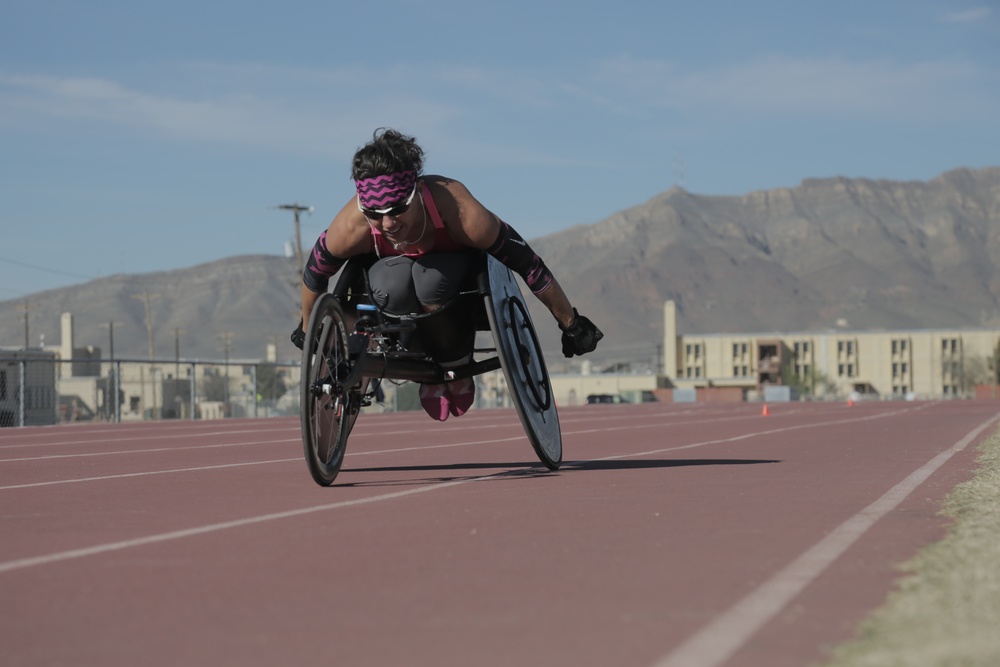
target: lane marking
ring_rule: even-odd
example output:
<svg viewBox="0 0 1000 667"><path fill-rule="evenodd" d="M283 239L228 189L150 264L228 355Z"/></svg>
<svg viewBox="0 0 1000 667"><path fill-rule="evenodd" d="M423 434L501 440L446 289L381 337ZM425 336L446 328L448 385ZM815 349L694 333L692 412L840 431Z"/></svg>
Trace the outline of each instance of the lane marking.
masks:
<svg viewBox="0 0 1000 667"><path fill-rule="evenodd" d="M126 478L188 472L192 472L248 466L303 461L302 457L295 458L222 464L185 468L117 474L83 478L50 481L1 486L0 490L6 490L32 488L55 485L79 483L84 482L103 481Z"/></svg>
<svg viewBox="0 0 1000 667"><path fill-rule="evenodd" d="M817 575L825 565L804 583L803 567L807 568L806 575L825 559L831 562L850 545L842 546L843 537L831 540L845 530L843 526L761 588L763 592L753 594L665 659L658 667L674 667L692 665L708 667L718 664L727 657ZM513 474L521 474L519 470L466 478L363 498L262 515L77 549L0 563L0 573L216 532L266 522L393 499ZM920 470L926 473L913 484L914 488L989 425L999 418L999 413L980 426L947 452L931 461L941 461L932 468L930 462ZM851 519L846 524L859 536L879 517L861 512L862 519ZM107 477L127 477L249 465L255 463L242 463L154 473L134 473ZM743 439L752 436L743 435L691 444L657 451L669 451ZM717 662L701 662L706 649L722 656ZM768 430L755 435L761 435L810 426L806 425ZM36 484L43 485L89 481L102 478L90 478ZM255 464L283 463L301 460L297 457L292 459L259 462ZM885 513L897 505L911 491L906 491ZM644 455L631 454L608 457L603 460ZM717 635L720 631L729 642L720 642ZM901 487L902 483L883 497L889 497ZM444 447L465 446L466 443L439 446Z"/></svg>
<svg viewBox="0 0 1000 667"><path fill-rule="evenodd" d="M157 435L147 435L137 434L131 437L104 438L50 442L21 443L8 445L0 445L0 450L31 448L54 446L60 447L73 445L118 442L134 442L138 437L145 441L171 439L182 439L186 440L196 437L201 437L235 435L246 433L260 434L270 432L278 433L285 432L299 432L298 424L295 429L287 428L259 429L216 431L201 433L176 433ZM116 433L121 435L122 431Z"/></svg>
<svg viewBox="0 0 1000 667"><path fill-rule="evenodd" d="M148 471L91 477L28 483L14 485L0 486L0 491L5 490L20 489L63 484L94 481L102 481L120 478L187 472L272 463L283 463L291 461L304 462L303 455L295 458L266 461L257 461L166 470ZM347 457L356 456L375 455L416 450L442 449L485 444L492 444L523 439L524 435L515 437L481 441L434 445L422 447L403 448L370 452L346 453Z"/></svg>
<svg viewBox="0 0 1000 667"><path fill-rule="evenodd" d="M350 500L287 511L267 514L143 537L59 552L41 556L18 559L0 564L1 573L137 547L180 539L277 520L300 517L305 515L395 499L426 492L435 491L511 473L506 471L501 473L450 481L432 485L382 494L370 497Z"/></svg>
<svg viewBox="0 0 1000 667"><path fill-rule="evenodd" d="M204 450L218 448L225 448L277 444L293 442L301 443L301 437L278 440L271 440L230 443L210 444L180 447L165 447L129 450L120 450L104 452L93 452L70 454L56 454L6 459L0 459L0 463L24 462L29 461L76 458L85 458L105 456L173 452L193 450Z"/></svg>
<svg viewBox="0 0 1000 667"><path fill-rule="evenodd" d="M954 455L963 449L1000 418L999 413L978 426L947 450L939 454L892 488L880 498L847 520L756 589L743 598L655 664L655 667L717 667L733 656L755 634L817 578L840 556L860 539L876 522L901 504L906 498Z"/></svg>
<svg viewBox="0 0 1000 667"><path fill-rule="evenodd" d="M89 452L70 454L56 454L0 459L0 463L8 463L63 458L86 457L119 454L123 455L153 452L179 451L217 447L229 447L298 441L301 436L296 432L296 437L280 440L228 443L182 447L165 447L146 449L120 450L109 452ZM563 436L613 431L661 428L674 422L648 422L641 424L629 424L624 426L583 429L563 432ZM868 416L849 419L840 419L808 425L804 427L845 423L881 418L914 410L924 409L934 404L922 404L918 406ZM394 435L412 435L412 429L395 431L373 430L368 431L362 430L352 432L351 438L372 437L383 438ZM482 431L486 429L512 428L520 423L506 424L444 429L430 429L428 433L445 432L453 434L466 430ZM717 423L725 421L738 421L753 418L747 414L739 416L690 420L682 422L685 426L702 423ZM135 438L110 440L78 441L70 443L48 443L49 446L59 446L63 444L88 444L110 442L134 442ZM355 452L356 455L400 452L421 449L420 447L383 450L372 452ZM481 441L485 443L492 442L500 442L517 438L507 438L499 440ZM781 432L788 429L779 429L775 431L765 431L761 433ZM144 440L158 439L168 436L158 436ZM220 435L224 433L209 433L201 435ZM650 453L657 453L671 450L658 450ZM28 445L13 445L12 447L24 447Z"/></svg>
<svg viewBox="0 0 1000 667"><path fill-rule="evenodd" d="M763 436L797 430L865 421L893 416L927 407L927 405L898 410L855 418L788 426L780 428L741 434L734 436L646 451L612 455L591 460L600 461L634 458L700 447L715 444L723 444ZM205 469L234 467L254 464L250 463L188 468L162 471L152 471L113 475L0 486L0 491L91 481L102 481L116 478L193 471ZM347 452L346 457L375 456L404 452L452 448L517 441L526 438L523 434L510 437L466 442L386 449L364 452ZM658 424L637 425L633 425L573 431L563 434L567 435L663 427ZM241 446L240 444L209 445L187 448L165 448L146 450L125 451L119 453L139 453ZM56 455L34 458L66 458L105 455L99 452L90 454ZM29 458L0 460L1 462L34 460ZM300 438L272 442L298 442ZM722 420L707 420L714 423ZM274 462L285 462L284 458ZM247 444L268 444L264 442Z"/></svg>

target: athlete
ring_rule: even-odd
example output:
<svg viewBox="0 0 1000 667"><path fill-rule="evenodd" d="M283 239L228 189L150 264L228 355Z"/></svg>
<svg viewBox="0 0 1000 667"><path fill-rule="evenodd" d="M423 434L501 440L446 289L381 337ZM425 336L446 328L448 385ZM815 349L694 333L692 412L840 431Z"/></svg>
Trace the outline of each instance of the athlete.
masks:
<svg viewBox="0 0 1000 667"><path fill-rule="evenodd" d="M424 152L415 139L388 128L375 131L373 140L354 153L352 172L357 194L340 210L307 257L301 290L302 319L290 338L300 350L304 343L303 322L307 321L317 297L327 290L330 278L353 256L374 253L378 258L368 272L374 300L387 312L398 315L434 311L455 297L463 280L473 266L477 251L484 250L522 277L530 290L549 309L562 331L562 351L567 358L592 352L604 334L586 317L579 315L546 265L514 229L483 206L461 182L442 176L422 174ZM406 347L427 352L446 369L468 362L476 332L438 326L406 341ZM464 414L474 402L475 382L469 377L442 384L421 384L420 404L431 417L441 421Z"/></svg>

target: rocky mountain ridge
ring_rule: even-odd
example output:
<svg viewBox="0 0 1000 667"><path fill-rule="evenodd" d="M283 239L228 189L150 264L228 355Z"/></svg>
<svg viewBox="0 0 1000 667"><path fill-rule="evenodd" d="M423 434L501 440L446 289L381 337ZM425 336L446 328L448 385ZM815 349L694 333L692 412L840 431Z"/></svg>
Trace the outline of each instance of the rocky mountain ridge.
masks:
<svg viewBox="0 0 1000 667"><path fill-rule="evenodd" d="M796 187L753 192L742 196L702 196L676 188L594 224L576 226L531 242L581 310L608 334L594 361L651 361L662 338L662 305L667 298L677 302L680 331L708 333L957 327L1000 327L1000 167L953 170L926 182L838 178L808 179ZM58 342L60 312L74 312L77 345L108 346L108 322L115 322L115 356L148 356L145 295L149 294L156 357L173 359L178 341L182 358L261 358L267 342L278 342L280 360L296 359L297 353L286 340L297 319L294 261L276 256L235 257L176 271L105 278L28 297L33 346L41 333L49 345ZM24 298L0 302L0 346L23 346ZM560 362L558 330L545 310L536 304L531 307L550 365Z"/></svg>

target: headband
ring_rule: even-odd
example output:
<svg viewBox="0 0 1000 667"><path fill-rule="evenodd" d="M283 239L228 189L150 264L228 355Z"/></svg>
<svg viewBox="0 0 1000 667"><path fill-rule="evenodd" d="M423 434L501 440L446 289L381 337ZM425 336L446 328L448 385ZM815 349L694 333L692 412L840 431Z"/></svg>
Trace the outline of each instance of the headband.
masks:
<svg viewBox="0 0 1000 667"><path fill-rule="evenodd" d="M416 184L416 173L413 169L405 171L356 180L356 186L359 203L363 208L372 209L385 208L392 204L405 200L412 192Z"/></svg>

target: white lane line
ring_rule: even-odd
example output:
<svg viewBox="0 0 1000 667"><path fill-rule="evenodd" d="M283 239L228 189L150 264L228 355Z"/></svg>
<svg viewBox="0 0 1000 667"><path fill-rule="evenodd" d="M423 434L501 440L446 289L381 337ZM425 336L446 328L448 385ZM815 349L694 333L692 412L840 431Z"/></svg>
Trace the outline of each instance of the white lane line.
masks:
<svg viewBox="0 0 1000 667"><path fill-rule="evenodd" d="M140 546L199 535L269 521L295 517L316 512L336 509L403 497L413 494L436 490L510 474L511 470L498 473L440 483L371 497L258 516L116 542L21 559L0 563L0 573ZM971 433L960 443L963 447L979 433L1000 416L996 415ZM676 663L665 662L662 667L672 667L676 665L701 664L684 662ZM682 448L710 444L717 441L709 441L698 445L688 445ZM951 453L960 449L957 444ZM721 442L733 440L724 438ZM135 473L139 475L152 473ZM287 461L300 460L296 458ZM719 663L705 663L714 665Z"/></svg>
<svg viewBox="0 0 1000 667"><path fill-rule="evenodd" d="M237 463L164 470L129 473L82 478L78 478L12 485L0 486L0 491L4 490L21 489L54 485L96 481L104 481L114 479L173 473L192 472L215 469L274 463L283 463L291 461L304 462L302 455L291 459L281 459L269 461L256 461ZM443 449L484 444L492 444L525 439L521 436L472 442L432 445L428 446L366 452L346 453L347 457L374 455L417 450Z"/></svg>
<svg viewBox="0 0 1000 667"><path fill-rule="evenodd" d="M175 451L276 443L299 441L301 437L296 433L296 437L283 440L274 440L177 447L165 447L145 449L118 450L109 452L90 452L70 454L56 454L0 459L0 463L12 463L28 461L66 458L138 454L153 452ZM909 411L925 409L933 404L920 404L922 405L862 417L847 419L839 419L796 427L783 428L772 431L757 432L743 437L786 431L790 428L803 428L878 419ZM625 426L613 426L567 431L562 435L571 435L626 430L657 429L670 425L670 423L646 422L642 424L629 424ZM373 437L383 438L394 435L412 435L412 429L395 431L373 430L369 428L352 432L352 438ZM739 416L693 420L681 422L685 426L702 423L717 423L725 421L739 421L754 417L743 415ZM491 425L482 426L471 426L463 428L450 428L447 432L452 435L463 430L474 430L478 432L488 429L512 428L513 424ZM369 452L360 452L357 454L376 454L415 450L421 447L413 447ZM71 443L51 443L56 445L61 444L89 444L118 441L79 441ZM626 457L671 451L675 448L637 454L623 455ZM518 438L505 438L500 440L481 441L483 443L500 442ZM429 431L431 433L446 431L440 428ZM688 447L699 446L704 443L697 443ZM134 437L124 441L135 442ZM481 443L463 443L457 446ZM212 433L207 435L219 435L219 433Z"/></svg>
<svg viewBox="0 0 1000 667"><path fill-rule="evenodd" d="M157 435L148 435L138 434L114 438L94 438L53 442L20 443L9 445L0 445L0 450L47 447L54 446L59 447L86 444L100 444L116 442L134 442L140 438L144 441L178 439L189 439L197 437L238 435L244 433L260 434L265 433L280 433L284 432L297 433L299 430L297 426L293 429L287 428L236 430L231 430L189 433L173 433ZM124 431L118 431L115 435L122 435Z"/></svg>
<svg viewBox="0 0 1000 667"><path fill-rule="evenodd" d="M304 459L300 455L299 457L284 459L246 462L163 470L128 473L62 480L49 481L2 486L0 490L20 489L87 482L146 476L210 470L269 464L292 462L300 462Z"/></svg>
<svg viewBox="0 0 1000 667"><path fill-rule="evenodd" d="M295 442L301 443L301 437L297 437L280 440L271 440L230 443L212 444L178 447L165 447L144 449L122 450L103 452L94 452L71 454L58 454L29 457L21 457L10 459L0 459L0 463L21 462L43 460L74 458L85 458L118 455L125 455L196 450L200 451L209 449L239 447L258 445L265 445Z"/></svg>
<svg viewBox="0 0 1000 667"><path fill-rule="evenodd" d="M939 454L892 488L880 498L850 518L753 591L712 621L657 663L654 667L717 667L733 656L755 634L818 577L880 519L893 510L932 474L1000 418L1000 413L981 424L947 450Z"/></svg>
<svg viewBox="0 0 1000 667"><path fill-rule="evenodd" d="M26 558L0 563L0 573L79 558L211 533L272 521L298 517L310 514L400 498L420 493L440 490L459 485L491 478L506 472L452 481L369 497L262 515L159 534L89 547L58 552L41 556Z"/></svg>
<svg viewBox="0 0 1000 667"><path fill-rule="evenodd" d="M612 455L595 459L599 461L633 458L737 441L784 432L877 419L925 408L921 406L850 419L844 419L783 427L741 434L734 436L646 451ZM173 470L140 472L127 474L58 480L4 486L0 486L0 491L90 481L102 481L116 478L193 471L215 468L237 467L241 465L253 465L249 463L177 469ZM347 452L346 457L373 456L420 450L445 449L523 440L526 436L522 435L477 441L387 449L363 452ZM663 425L637 425L633 425L573 431L562 435L573 435L587 433L659 428ZM223 447L240 446L229 444L227 445L211 445L193 448ZM160 450L136 450L128 453L142 453ZM190 448L164 448L167 452ZM99 455L97 454L67 455L67 457ZM300 441L296 438L277 442ZM13 459L10 461L20 461L29 459ZM722 420L708 420L714 423ZM283 459L274 462L284 462L287 460Z"/></svg>

